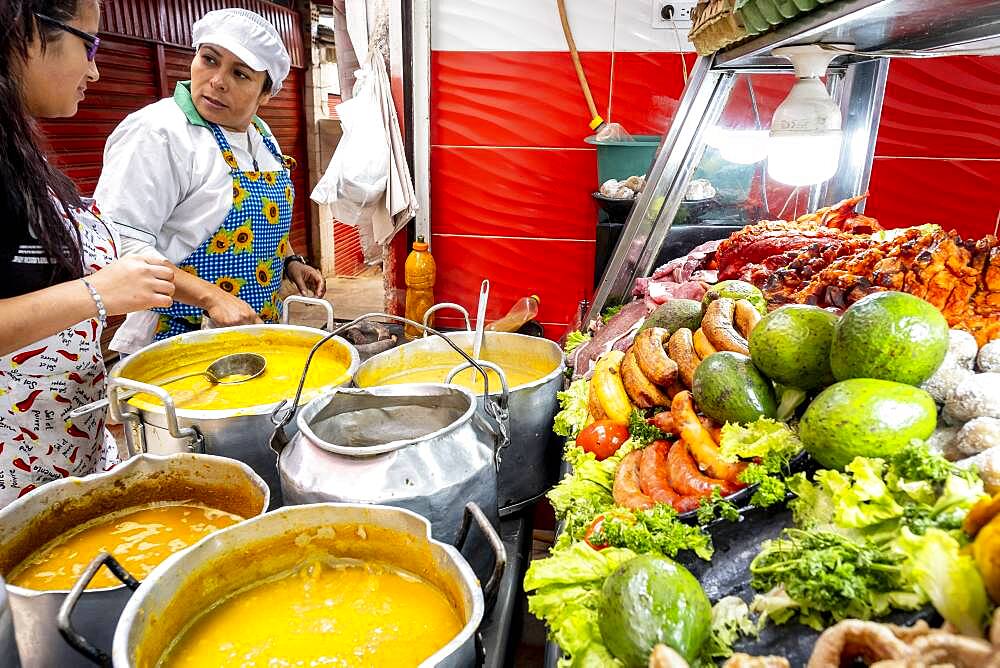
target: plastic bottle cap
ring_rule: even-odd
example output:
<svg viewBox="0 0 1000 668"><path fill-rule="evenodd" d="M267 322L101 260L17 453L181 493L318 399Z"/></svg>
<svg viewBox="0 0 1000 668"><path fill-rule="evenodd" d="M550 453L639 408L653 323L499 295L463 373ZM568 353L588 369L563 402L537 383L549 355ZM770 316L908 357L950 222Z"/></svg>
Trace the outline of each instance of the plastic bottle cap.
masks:
<svg viewBox="0 0 1000 668"><path fill-rule="evenodd" d="M413 245L413 250L418 251L424 251L428 250L428 245L425 241L423 236L418 236L415 241Z"/></svg>
<svg viewBox="0 0 1000 668"><path fill-rule="evenodd" d="M540 304L540 297L536 295L531 295L531 297L530 298L535 300L536 302Z"/></svg>

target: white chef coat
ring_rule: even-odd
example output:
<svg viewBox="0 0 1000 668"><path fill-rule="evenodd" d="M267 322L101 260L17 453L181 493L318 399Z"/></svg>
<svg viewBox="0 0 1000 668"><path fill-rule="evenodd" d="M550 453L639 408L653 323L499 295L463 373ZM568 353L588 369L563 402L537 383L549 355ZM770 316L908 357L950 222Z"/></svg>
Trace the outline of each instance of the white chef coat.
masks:
<svg viewBox="0 0 1000 668"><path fill-rule="evenodd" d="M102 173L94 196L105 220L110 221L122 239L121 255L137 254L157 256L176 264L184 260L220 227L233 205L230 170L211 131L192 109L189 92L179 89L174 98L163 99L126 117L107 140ZM245 133L223 130L241 170L252 171L254 157L260 171L277 171L283 167L265 146L261 134L252 126ZM151 311L130 314L111 342L111 350L132 354L153 341L158 314ZM176 101L186 93L187 112Z"/></svg>

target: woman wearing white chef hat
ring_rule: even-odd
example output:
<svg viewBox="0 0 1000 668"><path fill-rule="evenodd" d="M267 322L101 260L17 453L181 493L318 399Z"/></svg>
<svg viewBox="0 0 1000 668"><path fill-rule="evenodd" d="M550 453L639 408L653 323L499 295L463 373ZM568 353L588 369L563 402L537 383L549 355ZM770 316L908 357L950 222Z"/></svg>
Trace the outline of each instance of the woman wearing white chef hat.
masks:
<svg viewBox="0 0 1000 668"><path fill-rule="evenodd" d="M104 215L114 223L122 237L124 253L162 257L176 265L174 306L130 315L113 340L111 349L130 354L148 343L199 328L204 314L218 327L278 320L282 306L278 294L283 274L305 295L322 296L326 289L322 274L293 252L289 240L294 193L289 174L295 162L282 155L267 125L255 115L280 89L290 67L290 58L275 28L264 17L242 8L211 11L193 25L193 42L197 50L191 65L191 81L178 83L172 98L163 99L127 117L107 140L102 174L94 196Z"/></svg>

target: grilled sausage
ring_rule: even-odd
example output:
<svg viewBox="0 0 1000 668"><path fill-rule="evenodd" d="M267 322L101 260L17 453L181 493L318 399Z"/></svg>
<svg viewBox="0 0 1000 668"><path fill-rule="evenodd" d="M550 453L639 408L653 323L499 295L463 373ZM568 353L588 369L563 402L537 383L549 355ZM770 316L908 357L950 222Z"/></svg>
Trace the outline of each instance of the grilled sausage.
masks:
<svg viewBox="0 0 1000 668"><path fill-rule="evenodd" d="M735 301L729 298L721 298L714 301L707 307L701 327L711 344L718 350L730 351L749 355L748 341L737 331L734 323Z"/></svg>
<svg viewBox="0 0 1000 668"><path fill-rule="evenodd" d="M670 484L678 493L690 496L700 497L711 496L713 489L719 489L721 496L727 496L740 490L743 486L726 481L706 476L700 472L684 441L677 441L667 454L667 466Z"/></svg>
<svg viewBox="0 0 1000 668"><path fill-rule="evenodd" d="M669 450L677 445L672 446L666 441L655 441L642 451L642 458L640 464L640 483L644 492L656 502L670 505L679 513L697 509L700 499L696 496L687 496L679 494L670 484L667 459Z"/></svg>
<svg viewBox="0 0 1000 668"><path fill-rule="evenodd" d="M694 348L692 330L685 328L679 328L671 337L668 343L669 356L677 363L679 376L685 387L690 388L693 384L694 374L700 362Z"/></svg>
<svg viewBox="0 0 1000 668"><path fill-rule="evenodd" d="M637 360L634 345L627 352L621 366L621 378L626 392L634 405L643 409L655 406L668 406L671 400L642 371Z"/></svg>
<svg viewBox="0 0 1000 668"><path fill-rule="evenodd" d="M665 348L669 337L667 329L654 327L640 332L635 338L633 348L637 363L645 376L655 384L665 387L670 386L678 376L678 364L669 357Z"/></svg>
<svg viewBox="0 0 1000 668"><path fill-rule="evenodd" d="M651 509L654 505L653 499L642 492L639 475L639 466L642 455L642 451L633 451L623 458L616 471L613 487L613 499L617 505L633 510Z"/></svg>

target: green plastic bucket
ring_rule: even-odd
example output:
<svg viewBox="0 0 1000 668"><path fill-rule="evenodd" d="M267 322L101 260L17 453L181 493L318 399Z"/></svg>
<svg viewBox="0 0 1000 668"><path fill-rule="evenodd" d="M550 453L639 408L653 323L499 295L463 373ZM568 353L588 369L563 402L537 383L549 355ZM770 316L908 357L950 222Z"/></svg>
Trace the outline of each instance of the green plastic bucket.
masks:
<svg viewBox="0 0 1000 668"><path fill-rule="evenodd" d="M584 138L587 143L597 147L598 186L610 179L624 180L630 176L637 175L642 176L647 174L652 163L661 138L655 135L633 135L634 141L597 141L596 136L591 136Z"/></svg>

